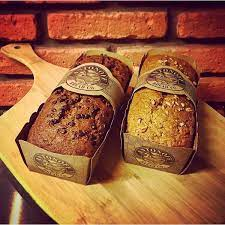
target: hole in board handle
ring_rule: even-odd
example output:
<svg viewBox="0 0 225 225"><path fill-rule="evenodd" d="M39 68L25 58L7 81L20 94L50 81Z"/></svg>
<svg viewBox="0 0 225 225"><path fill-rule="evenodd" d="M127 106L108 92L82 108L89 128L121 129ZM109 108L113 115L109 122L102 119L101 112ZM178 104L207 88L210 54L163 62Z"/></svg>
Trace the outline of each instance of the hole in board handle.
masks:
<svg viewBox="0 0 225 225"><path fill-rule="evenodd" d="M13 49L20 49L22 47L17 45L13 47L15 48Z"/></svg>

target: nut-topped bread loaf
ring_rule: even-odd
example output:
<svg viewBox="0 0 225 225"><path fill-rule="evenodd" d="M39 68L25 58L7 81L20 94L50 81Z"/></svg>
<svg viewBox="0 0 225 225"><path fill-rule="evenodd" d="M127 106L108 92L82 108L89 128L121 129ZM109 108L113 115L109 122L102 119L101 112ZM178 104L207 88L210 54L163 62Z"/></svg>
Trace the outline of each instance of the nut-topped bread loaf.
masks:
<svg viewBox="0 0 225 225"><path fill-rule="evenodd" d="M78 155L92 157L102 142L110 126L113 116L114 111L108 100L101 96L94 96L79 94L66 90L61 87L55 90L47 100L31 128L28 135L28 142L49 151L61 154L74 155ZM130 79L132 75L132 72L127 65L117 59L103 55L93 55L89 56L84 54L76 60L74 67L78 66L85 63L97 63L101 64L109 69L114 77L118 80L124 90L126 90Z"/></svg>
<svg viewBox="0 0 225 225"><path fill-rule="evenodd" d="M127 131L130 135L137 136L145 140L161 145L171 147L192 147L195 133L196 121L196 117L195 108L191 100L184 95L176 95L145 88L141 88L134 93L133 98L129 107L129 110L127 118ZM182 59L173 56L163 55L154 55L146 57L143 63L140 71L140 75L157 67L168 66L172 67L180 71L196 86L198 81L198 75L189 63Z"/></svg>

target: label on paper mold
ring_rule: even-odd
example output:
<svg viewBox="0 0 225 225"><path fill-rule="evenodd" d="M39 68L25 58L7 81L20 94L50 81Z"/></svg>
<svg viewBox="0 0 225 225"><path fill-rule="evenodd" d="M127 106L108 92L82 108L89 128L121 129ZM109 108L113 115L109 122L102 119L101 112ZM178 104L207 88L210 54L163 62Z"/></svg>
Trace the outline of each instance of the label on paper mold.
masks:
<svg viewBox="0 0 225 225"><path fill-rule="evenodd" d="M81 94L91 95L96 96L100 95L105 97L109 101L113 107L115 111L119 107L124 96L124 92L122 87L118 80L114 77L109 69L101 64L97 63L85 63L70 70L65 76L58 86L60 86L67 90Z"/></svg>

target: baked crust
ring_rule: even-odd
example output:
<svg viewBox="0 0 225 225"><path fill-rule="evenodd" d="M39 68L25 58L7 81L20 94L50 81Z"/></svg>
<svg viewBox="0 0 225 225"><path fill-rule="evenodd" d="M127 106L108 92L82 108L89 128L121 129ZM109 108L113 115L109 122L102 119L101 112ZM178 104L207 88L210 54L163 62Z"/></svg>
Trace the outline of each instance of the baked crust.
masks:
<svg viewBox="0 0 225 225"><path fill-rule="evenodd" d="M195 133L196 118L194 105L186 96L163 93L158 91L142 88L135 93L131 102L127 118L127 131L130 135L137 136L145 140L153 142L164 146L173 147L193 147L193 140ZM171 66L183 72L193 83L196 87L198 80L198 76L195 70L185 61L175 57L163 55L156 55L154 56L147 56L141 67L141 74L160 66Z"/></svg>
<svg viewBox="0 0 225 225"><path fill-rule="evenodd" d="M102 142L109 128L114 113L111 105L103 96L91 96L79 94L58 87L47 100L31 128L28 135L28 142L52 152L70 155L78 155L92 157ZM92 56L82 55L76 62L74 66L75 67L84 63L92 62L99 63L107 67L111 71L113 75L120 83L124 90L126 89L132 74L130 70L125 64L118 60L104 55L96 56Z"/></svg>

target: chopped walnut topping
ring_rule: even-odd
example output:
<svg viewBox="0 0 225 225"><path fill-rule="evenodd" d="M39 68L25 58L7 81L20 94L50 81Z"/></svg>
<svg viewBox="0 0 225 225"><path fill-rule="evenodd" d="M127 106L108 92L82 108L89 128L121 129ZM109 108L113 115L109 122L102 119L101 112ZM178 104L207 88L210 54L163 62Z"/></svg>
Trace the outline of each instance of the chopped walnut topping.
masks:
<svg viewBox="0 0 225 225"><path fill-rule="evenodd" d="M139 125L142 121L142 118L139 118L138 121Z"/></svg>
<svg viewBox="0 0 225 225"><path fill-rule="evenodd" d="M179 106L179 103L177 102L174 103L178 106Z"/></svg>
<svg viewBox="0 0 225 225"><path fill-rule="evenodd" d="M182 127L184 126L184 123L182 122L178 124Z"/></svg>
<svg viewBox="0 0 225 225"><path fill-rule="evenodd" d="M65 128L60 128L56 131L59 133L63 134L67 133L67 129Z"/></svg>
<svg viewBox="0 0 225 225"><path fill-rule="evenodd" d="M190 112L192 112L192 109L190 108L186 108L185 111Z"/></svg>
<svg viewBox="0 0 225 225"><path fill-rule="evenodd" d="M184 107L186 105L183 103L181 103L181 106Z"/></svg>
<svg viewBox="0 0 225 225"><path fill-rule="evenodd" d="M92 123L91 126L92 129L97 129L97 127L95 123Z"/></svg>
<svg viewBox="0 0 225 225"><path fill-rule="evenodd" d="M167 102L165 102L166 105L171 106L171 103Z"/></svg>
<svg viewBox="0 0 225 225"><path fill-rule="evenodd" d="M163 60L159 60L160 64L164 66L169 65L169 63L167 59Z"/></svg>

